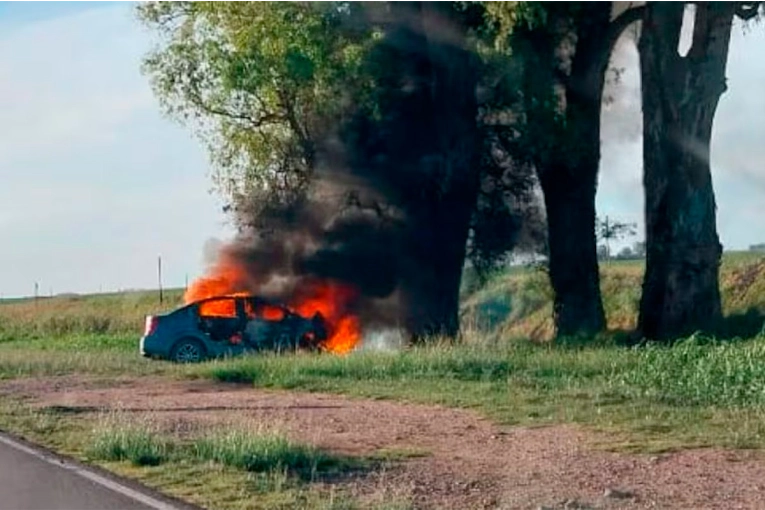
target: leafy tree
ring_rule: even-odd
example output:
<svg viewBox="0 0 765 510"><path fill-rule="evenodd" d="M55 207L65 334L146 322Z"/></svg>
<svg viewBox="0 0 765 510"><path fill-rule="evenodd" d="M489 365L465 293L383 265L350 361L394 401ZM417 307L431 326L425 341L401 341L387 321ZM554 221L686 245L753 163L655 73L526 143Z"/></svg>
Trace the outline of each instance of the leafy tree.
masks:
<svg viewBox="0 0 765 510"><path fill-rule="evenodd" d="M146 58L144 67L166 112L181 122L191 124L207 143L215 168L213 176L217 191L226 197L241 230L292 231L272 238L271 254L281 254L300 237L302 246L320 245L315 257L292 263L280 259L278 271L311 271L360 284L376 279L374 294L378 297L400 285L405 303L401 320L416 339L435 334L456 335L458 327L457 301L469 230L473 229L475 253L496 257L518 239L533 237L530 231L514 235L524 225L514 217L535 199L516 177L523 173L482 155L493 146L492 129L477 123L476 85L487 76L487 64L474 53L475 39L481 37L483 7L478 4L363 3L280 3L177 2L140 4L139 18L163 36L160 46ZM347 192L332 205L317 206L314 194L326 183ZM257 256L244 247L263 273L275 269L264 266L272 257ZM492 223L487 212L494 205L504 206L502 219ZM489 231L510 241L491 247ZM358 218L369 212L374 220ZM348 209L357 211L349 220Z"/></svg>
<svg viewBox="0 0 765 510"><path fill-rule="evenodd" d="M636 223L628 223L611 220L607 215L604 219L596 218L596 239L604 241L605 251L605 260L611 259L611 243L635 235L637 226Z"/></svg>
<svg viewBox="0 0 765 510"><path fill-rule="evenodd" d="M520 65L520 102L516 117L516 137L508 141L512 152L535 168L544 194L548 231L550 280L555 294L554 311L557 334L564 335L599 332L606 325L600 291L595 232L595 196L600 155L600 114L605 77L611 53L618 38L627 26L641 18L642 7L630 8L612 19L612 2L554 2L489 2L487 10L501 44L508 44Z"/></svg>
<svg viewBox="0 0 765 510"><path fill-rule="evenodd" d="M624 260L633 258L635 255L631 247L627 246L622 248L615 258L619 259L623 259Z"/></svg>
<svg viewBox="0 0 765 510"><path fill-rule="evenodd" d="M350 11L303 2L147 2L137 6L139 18L162 37L160 47L145 58L143 70L150 76L154 90L167 114L178 121L190 124L207 144L214 166L213 183L232 208L265 208L268 204L289 202L304 193L315 169L317 145L327 122L343 113L351 102L361 100L371 84L361 69L365 52L372 43L374 32L349 23L352 29L340 30L341 23L352 18ZM238 215L239 220L253 215Z"/></svg>

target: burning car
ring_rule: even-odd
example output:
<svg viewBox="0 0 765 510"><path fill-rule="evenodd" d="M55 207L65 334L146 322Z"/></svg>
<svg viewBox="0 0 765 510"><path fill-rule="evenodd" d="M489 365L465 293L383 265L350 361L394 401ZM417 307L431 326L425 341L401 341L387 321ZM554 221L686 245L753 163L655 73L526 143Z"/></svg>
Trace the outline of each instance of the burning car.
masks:
<svg viewBox="0 0 765 510"><path fill-rule="evenodd" d="M318 311L309 319L290 310L287 306L275 303L259 297L237 295L212 297L187 304L167 314L146 316L144 333L140 340L140 353L145 357L167 359L182 363L195 362L226 355L236 355L256 351L280 351L302 349L320 349L323 341L327 339L327 327L324 319Z"/></svg>

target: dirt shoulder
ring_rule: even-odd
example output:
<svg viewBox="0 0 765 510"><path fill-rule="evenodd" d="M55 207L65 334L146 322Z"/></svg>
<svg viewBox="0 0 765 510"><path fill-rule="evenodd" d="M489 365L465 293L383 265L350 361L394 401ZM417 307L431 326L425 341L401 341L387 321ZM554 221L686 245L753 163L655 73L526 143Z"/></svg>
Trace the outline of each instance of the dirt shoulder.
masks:
<svg viewBox="0 0 765 510"><path fill-rule="evenodd" d="M106 382L72 377L1 382L0 395L24 396L34 406L60 406L72 411L88 412L117 409L140 416L149 415L177 432L233 421L265 423L282 427L293 437L338 453L358 455L382 454L402 459L389 469L350 481L356 493L379 492L381 486L391 493L411 496L417 508L471 509L488 508L515 509L561 508L678 509L765 509L765 462L758 453L715 449L691 450L657 456L603 452L592 447L598 437L570 425L533 428L498 426L468 411L349 398L331 395L259 390L250 386L221 384L204 381L172 381L161 379L125 379Z"/></svg>

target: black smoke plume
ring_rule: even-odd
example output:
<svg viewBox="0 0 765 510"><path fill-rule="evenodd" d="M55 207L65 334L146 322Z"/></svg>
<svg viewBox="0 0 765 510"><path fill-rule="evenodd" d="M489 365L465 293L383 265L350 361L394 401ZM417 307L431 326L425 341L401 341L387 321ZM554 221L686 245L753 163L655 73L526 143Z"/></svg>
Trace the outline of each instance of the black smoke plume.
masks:
<svg viewBox="0 0 765 510"><path fill-rule="evenodd" d="M387 33L368 54L365 68L374 76L376 87L374 102L378 115L352 98L342 98L343 104L353 105L344 115L312 124L321 128L315 135L310 178L298 191L254 190L233 204L232 210L240 234L220 252L247 272L243 290L290 302L320 281L333 281L352 286L358 294L346 304L348 312L358 315L364 329L403 328L411 330L411 316L422 308L422 289L437 287L438 270L428 266L428 256L437 262L441 250L455 252L455 247L442 245L449 238L449 219L455 210L476 211L482 166L476 153L473 175L449 175L449 165L431 156L440 149L439 123L449 122L449 97L435 98L433 76L446 76L454 58L461 58L468 49L459 45L461 29L452 17L435 7L422 10L406 5L386 9L370 8L375 22L384 25ZM490 228L500 229L499 236L520 228L519 222L492 227L485 221L479 237L491 240ZM464 252L467 239L457 240L456 252ZM429 226L436 224L448 232L433 232ZM430 39L423 34L425 24L430 28ZM474 153L484 147L479 141ZM502 208L510 202L501 200ZM474 62L472 55L465 60Z"/></svg>

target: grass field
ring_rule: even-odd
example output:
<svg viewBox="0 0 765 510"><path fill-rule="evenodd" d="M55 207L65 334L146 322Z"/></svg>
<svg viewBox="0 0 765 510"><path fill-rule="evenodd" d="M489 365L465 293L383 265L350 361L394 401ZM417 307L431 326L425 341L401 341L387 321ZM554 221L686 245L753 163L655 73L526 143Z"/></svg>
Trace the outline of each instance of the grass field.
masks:
<svg viewBox="0 0 765 510"><path fill-rule="evenodd" d="M634 327L642 269L640 262L611 262L602 267L602 289L611 333L585 343L581 339L551 343L550 290L543 273L516 270L499 274L463 300L464 341L458 345L444 343L396 352L359 352L346 357L310 355L244 357L183 367L139 358L136 349L145 314L157 311L156 295L147 293L61 298L0 304L0 379L78 374L105 378L152 375L170 378L206 378L224 382L245 382L260 387L326 392L472 409L499 422L509 424L577 423L609 433L603 447L635 451L655 451L694 446L765 448L765 344L761 336L765 306L765 258L747 254L726 254L720 279L727 321L720 338L693 337L669 347L655 346L628 348L618 346L618 333ZM311 480L324 472L362 466L367 460L348 461L291 441L277 433L224 429L211 436L184 438L168 436L146 425L65 415L49 416L6 397L0 409L0 426L170 491L221 508L257 508L250 497L255 494L271 508L355 508L361 504L353 498L313 488ZM407 508L406 502L391 500L374 508ZM176 290L164 307L171 308L181 297ZM200 476L202 463L216 468Z"/></svg>

